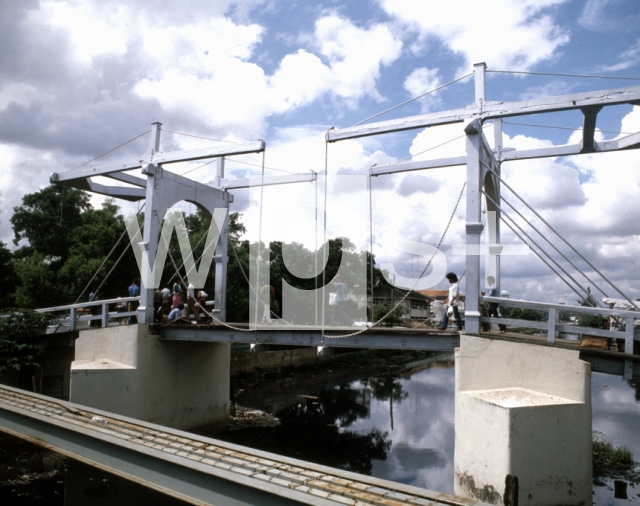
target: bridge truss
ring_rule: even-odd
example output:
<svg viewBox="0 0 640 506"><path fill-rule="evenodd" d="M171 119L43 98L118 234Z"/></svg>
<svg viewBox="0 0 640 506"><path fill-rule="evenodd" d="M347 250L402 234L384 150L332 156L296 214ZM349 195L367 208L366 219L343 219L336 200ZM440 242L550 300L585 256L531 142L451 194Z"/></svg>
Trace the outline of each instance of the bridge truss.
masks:
<svg viewBox="0 0 640 506"><path fill-rule="evenodd" d="M475 103L464 108L395 119L341 129L332 129L326 133L326 141L332 143L344 140L421 128L427 128L457 123L461 124L466 140L466 156L375 166L370 169L371 176L444 167L467 165L466 222L466 276L465 331L474 335L480 332L480 249L480 240L484 227L481 210L482 196L486 194L486 209L500 218L502 211L500 204L500 169L502 162L593 153L601 153L640 148L640 131L615 140L600 142L595 140L596 121L598 113L605 107L625 104L640 105L640 86L595 91L512 102L487 101L485 83L486 63L479 63L474 66L475 82ZM502 119L527 115L553 113L580 109L583 115L582 139L576 144L517 150L503 147ZM499 257L504 247L500 242L500 219L496 219L496 231L492 235L489 247L488 271L495 273L498 290L500 276ZM483 123L493 120L495 148L491 147L483 132Z"/></svg>

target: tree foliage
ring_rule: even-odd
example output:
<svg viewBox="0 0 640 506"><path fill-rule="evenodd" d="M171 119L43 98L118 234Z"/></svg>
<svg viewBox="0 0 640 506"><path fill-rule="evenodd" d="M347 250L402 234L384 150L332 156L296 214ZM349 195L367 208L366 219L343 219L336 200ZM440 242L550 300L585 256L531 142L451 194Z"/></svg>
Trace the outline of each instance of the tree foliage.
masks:
<svg viewBox="0 0 640 506"><path fill-rule="evenodd" d="M503 317L508 318L525 320L530 321L545 321L547 318L543 312L536 310L524 308L502 307L501 306L500 311Z"/></svg>
<svg viewBox="0 0 640 506"><path fill-rule="evenodd" d="M63 264L68 257L71 246L75 241L74 231L82 225L82 213L91 208L88 194L80 190L59 185L51 185L38 192L25 195L21 206L14 207L14 213L10 220L14 231L14 245L25 239L29 244L29 251L35 250L43 254L48 262Z"/></svg>
<svg viewBox="0 0 640 506"><path fill-rule="evenodd" d="M400 305L396 307L385 319L380 325L390 327L397 326L406 326L406 321L404 317L407 311L405 307ZM383 317L392 310L393 306L385 302L377 302L374 307L374 311L373 322L377 321Z"/></svg>
<svg viewBox="0 0 640 506"><path fill-rule="evenodd" d="M42 361L45 351L43 346L36 342L37 338L45 332L50 315L33 311L28 309L9 309L3 311L4 317L0 319L0 373L20 372L29 368L38 368L42 366Z"/></svg>
<svg viewBox="0 0 640 506"><path fill-rule="evenodd" d="M8 249L0 247L0 277L5 288L0 297L4 304L31 308L63 305L87 299L89 291L102 284L100 299L126 296L129 282L140 275L123 219L113 201L107 199L98 210L92 206L87 192L58 185L52 185L36 193L25 195L21 206L15 207L11 221L14 232L14 244L21 246L12 254ZM274 242L262 246L270 270L270 282L276 291L274 310L278 313L282 307L283 287L288 286L304 291L327 286L326 295L334 289L329 284L340 268L349 292L365 299L370 280L355 279L356 272L367 268L371 259L368 254L357 252L353 243L344 237L329 241L326 267L323 273L312 277L316 262L320 267L325 253L307 250L302 244ZM250 243L242 238L245 230L239 213L229 215L229 238L227 282L227 321L249 321L249 307L253 296L248 281L250 269ZM204 250L211 220L206 212L198 208L195 213L186 216L185 223L196 264L200 268L200 258ZM174 281L188 280L175 230L170 240L169 255L163 268L161 286L169 287ZM215 265L212 265L204 286L195 287L206 290L211 300L215 295ZM299 295L301 308L309 314L315 313L315 300ZM284 261L285 251L289 264L291 257L296 264L287 266ZM345 304L356 305L352 300Z"/></svg>
<svg viewBox="0 0 640 506"><path fill-rule="evenodd" d="M577 319L577 322L579 326L594 328L604 328L606 323L606 319L599 315L580 314ZM597 302L595 298L592 294L589 285L587 288L587 296L578 301L579 305L585 307L597 307Z"/></svg>
<svg viewBox="0 0 640 506"><path fill-rule="evenodd" d="M13 227L15 244L25 243L13 254L13 266L16 281L12 296L18 306L31 308L61 305L75 302L81 295L94 275L94 283L96 287L102 283L122 252L129 248L109 278L104 282L101 292L104 299L126 294L126 288L133 277L139 277L133 253L129 247L128 237L123 237L113 255L107 260L108 254L125 231L124 221L118 213L120 209L110 200L106 200L98 210L90 204L88 193L59 185L52 185L38 192L24 196L22 205L15 207L11 222ZM80 300L86 300L88 290Z"/></svg>
<svg viewBox="0 0 640 506"><path fill-rule="evenodd" d="M8 249L4 243L0 242L0 308L10 307L15 305L15 291L18 281L13 260L13 253Z"/></svg>

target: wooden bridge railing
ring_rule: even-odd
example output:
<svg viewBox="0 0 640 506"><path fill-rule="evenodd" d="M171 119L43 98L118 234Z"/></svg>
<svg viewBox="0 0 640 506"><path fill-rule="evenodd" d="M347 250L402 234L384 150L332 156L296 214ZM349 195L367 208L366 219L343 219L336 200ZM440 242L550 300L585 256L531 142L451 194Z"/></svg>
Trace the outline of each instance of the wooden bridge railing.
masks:
<svg viewBox="0 0 640 506"><path fill-rule="evenodd" d="M478 299L482 302L496 303L503 307L510 307L535 310L547 313L547 321L534 321L510 318L481 317L479 321L491 323L538 329L547 331L547 342L555 343L556 333L561 332L619 339L623 339L625 343L625 354L633 354L633 340L640 341L640 329L634 329L635 320L640 318L640 312L611 309L606 309L545 303L483 296ZM596 315L615 318L624 321L624 328L620 330L609 330L566 324L559 318L561 313Z"/></svg>

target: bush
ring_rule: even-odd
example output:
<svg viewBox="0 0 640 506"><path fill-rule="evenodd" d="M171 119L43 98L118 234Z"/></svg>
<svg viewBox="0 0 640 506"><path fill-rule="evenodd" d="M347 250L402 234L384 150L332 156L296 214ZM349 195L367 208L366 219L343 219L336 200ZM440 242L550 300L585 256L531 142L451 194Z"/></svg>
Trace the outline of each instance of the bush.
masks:
<svg viewBox="0 0 640 506"><path fill-rule="evenodd" d="M587 327L592 328L604 328L607 322L607 320L601 316L595 315L582 314L578 317L577 322L579 326Z"/></svg>
<svg viewBox="0 0 640 506"><path fill-rule="evenodd" d="M618 447L614 447L609 438L600 432L594 431L592 444L593 464L593 476L601 475L608 471L621 472L631 471L635 465L634 459L632 453L624 446Z"/></svg>
<svg viewBox="0 0 640 506"><path fill-rule="evenodd" d="M41 361L45 352L44 347L36 342L37 338L45 333L50 314L38 313L32 310L11 308L11 309L0 310L0 314L4 317L0 318L0 373L19 373L28 368L40 368L42 365Z"/></svg>
<svg viewBox="0 0 640 506"><path fill-rule="evenodd" d="M403 318L406 313L406 308L403 306L399 306L394 309L392 313L388 315L381 325L390 327L395 326L406 326L406 320ZM375 322L387 314L394 307L385 302L379 302L374 307L374 314L373 321Z"/></svg>

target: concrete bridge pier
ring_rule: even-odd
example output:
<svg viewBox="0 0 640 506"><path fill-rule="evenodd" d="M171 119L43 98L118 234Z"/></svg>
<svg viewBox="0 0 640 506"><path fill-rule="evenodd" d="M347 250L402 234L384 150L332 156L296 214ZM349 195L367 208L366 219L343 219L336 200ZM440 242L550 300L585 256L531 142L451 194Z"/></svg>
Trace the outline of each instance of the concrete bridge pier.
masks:
<svg viewBox="0 0 640 506"><path fill-rule="evenodd" d="M183 341L164 341L146 325L140 324L83 331L75 343L75 358L71 366L70 401L102 410L153 423L183 430L207 427L214 431L222 430L228 424L230 349L229 343L203 343Z"/></svg>
<svg viewBox="0 0 640 506"><path fill-rule="evenodd" d="M460 348L456 349L455 448L454 464L455 472L454 493L493 504L542 506L549 505L592 505L592 420L589 364L580 360L578 351L461 335Z"/></svg>

